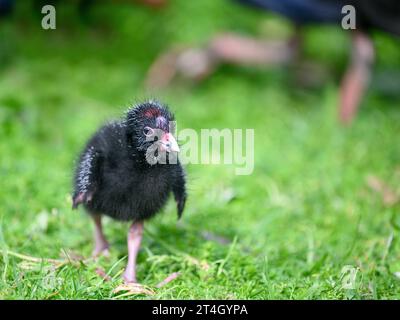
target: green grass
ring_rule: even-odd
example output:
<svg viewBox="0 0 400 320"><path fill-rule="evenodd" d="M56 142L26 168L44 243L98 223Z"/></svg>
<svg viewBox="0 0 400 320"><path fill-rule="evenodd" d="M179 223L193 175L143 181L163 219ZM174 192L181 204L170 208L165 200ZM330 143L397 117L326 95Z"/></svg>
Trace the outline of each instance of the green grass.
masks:
<svg viewBox="0 0 400 320"><path fill-rule="evenodd" d="M200 44L217 31L229 29L255 34L267 33L262 14L231 5L227 2L208 0L201 6L193 2L179 0L164 11L155 12L141 7L112 8L106 5L98 6L92 13L92 27L73 19L72 7L65 6L58 9L57 31L41 31L39 18L24 18L22 7L17 17L1 26L0 33L6 41L0 43L0 234L0 299L106 299L115 298L200 299L395 299L400 297L400 280L395 273L400 272L399 203L384 205L383 195L368 186L367 177L375 176L399 197L400 191L400 152L398 140L400 132L400 107L398 94L389 94L373 85L353 126L345 129L336 123L338 77L346 62L347 35L334 29L306 31L306 56L326 66L328 77L317 86L306 90L293 85L293 77L284 69L258 70L224 66L210 79L198 86L180 82L164 92L149 92L143 89L143 81L147 68L160 51L172 44ZM155 296L135 295L120 297L112 291L121 283L120 276L126 261L126 233L128 225L108 220L104 221L106 233L112 245L111 257L83 263L70 263L57 268L49 262L34 263L14 256L12 252L40 258L61 259L66 253L89 257L92 247L92 227L90 219L82 212L72 211L70 197L72 172L77 155L88 137L107 119L119 117L134 101L154 96L167 101L175 112L180 128L255 128L255 170L251 176L235 176L233 166L187 165L189 198L182 221L178 223L172 199L163 213L147 224L142 249L139 256L138 277L141 283L153 288ZM400 70L400 45L383 35L376 35L379 50L377 70ZM357 268L355 289L343 289L343 268L348 265ZM173 272L181 272L180 277L159 289L153 287ZM205 231L229 240L227 244L203 238ZM95 271L99 267L111 276L111 281L104 281ZM284 21L274 18L268 25L285 26Z"/></svg>

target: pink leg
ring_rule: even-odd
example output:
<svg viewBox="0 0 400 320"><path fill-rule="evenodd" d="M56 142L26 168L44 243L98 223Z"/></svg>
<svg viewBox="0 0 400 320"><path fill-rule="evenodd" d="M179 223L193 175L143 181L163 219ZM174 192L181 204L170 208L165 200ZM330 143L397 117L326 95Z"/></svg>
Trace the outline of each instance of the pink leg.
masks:
<svg viewBox="0 0 400 320"><path fill-rule="evenodd" d="M128 262L123 276L126 283L137 283L136 276L136 262L141 243L143 231L143 226L144 226L143 222L133 222L129 230L127 239L128 245Z"/></svg>
<svg viewBox="0 0 400 320"><path fill-rule="evenodd" d="M213 39L210 46L210 51L222 62L240 65L250 65L259 66L276 65L288 63L292 59L294 51L292 51L291 44L286 41L264 41L257 39L234 34L226 34L220 35Z"/></svg>
<svg viewBox="0 0 400 320"><path fill-rule="evenodd" d="M152 66L148 73L146 83L147 87L152 88L156 87L161 88L167 86L177 74L181 74L185 78L200 81L210 75L220 63L249 66L259 66L282 65L289 64L298 52L299 43L299 30L297 30L294 38L290 41L265 41L231 33L220 34L215 37L203 48L179 49L172 50L160 56Z"/></svg>
<svg viewBox="0 0 400 320"><path fill-rule="evenodd" d="M94 232L95 248L93 251L92 255L95 256L102 254L108 255L108 251L109 245L107 241L103 232L102 225L101 215L92 215L92 216L95 226Z"/></svg>
<svg viewBox="0 0 400 320"><path fill-rule="evenodd" d="M351 123L356 114L364 93L369 83L371 70L370 71L374 58L374 49L373 44L369 37L361 32L355 31L353 38L353 51L351 64L346 73L342 82L341 89L341 102L339 116L342 123L347 124Z"/></svg>
<svg viewBox="0 0 400 320"><path fill-rule="evenodd" d="M293 46L286 41L263 41L255 38L247 37L230 33L217 35L206 48L198 49L190 49L183 52L178 56L176 66L178 72L188 78L199 80L203 79L212 73L218 64L223 63L246 66L258 66L281 65L289 63L294 55Z"/></svg>

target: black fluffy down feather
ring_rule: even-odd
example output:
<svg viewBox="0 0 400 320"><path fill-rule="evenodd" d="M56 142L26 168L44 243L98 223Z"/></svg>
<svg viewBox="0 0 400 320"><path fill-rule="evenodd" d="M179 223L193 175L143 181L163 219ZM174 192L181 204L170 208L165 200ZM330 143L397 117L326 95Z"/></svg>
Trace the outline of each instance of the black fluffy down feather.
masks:
<svg viewBox="0 0 400 320"><path fill-rule="evenodd" d="M164 105L154 101L149 101L129 109L125 118L121 121L108 124L99 129L89 141L83 151L76 169L74 184L73 205L75 209L81 202L88 212L94 214L103 214L122 221L141 221L151 218L163 208L171 192L173 193L177 204L178 218L182 214L186 200L185 173L180 163L150 164L146 161L146 150L153 143L147 141L144 132L146 127L157 128L169 133L168 123L173 120L173 116Z"/></svg>

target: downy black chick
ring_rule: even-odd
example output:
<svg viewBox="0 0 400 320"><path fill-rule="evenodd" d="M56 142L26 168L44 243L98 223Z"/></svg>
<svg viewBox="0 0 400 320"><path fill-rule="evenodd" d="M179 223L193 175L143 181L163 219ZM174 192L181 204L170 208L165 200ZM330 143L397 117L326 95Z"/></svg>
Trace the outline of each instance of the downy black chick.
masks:
<svg viewBox="0 0 400 320"><path fill-rule="evenodd" d="M74 180L73 209L82 203L86 210L93 218L95 225L95 245L94 254L107 253L108 243L102 231L101 216L106 215L117 220L133 221L128 233L128 262L124 275L125 282L136 282L136 259L140 246L143 230L143 222L161 211L172 191L177 204L178 218L182 215L186 199L185 173L177 157L179 150L178 144L172 134L174 117L165 105L155 101L149 101L137 105L127 111L125 119L105 125L95 133L84 148L77 166Z"/></svg>

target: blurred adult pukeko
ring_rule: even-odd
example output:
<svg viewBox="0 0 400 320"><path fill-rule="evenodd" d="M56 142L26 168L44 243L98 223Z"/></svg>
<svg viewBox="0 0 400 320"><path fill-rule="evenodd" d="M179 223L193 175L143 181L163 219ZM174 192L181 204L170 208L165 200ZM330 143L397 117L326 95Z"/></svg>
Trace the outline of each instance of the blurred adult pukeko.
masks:
<svg viewBox="0 0 400 320"><path fill-rule="evenodd" d="M324 23L332 23L340 25L343 18L342 9L345 5L349 4L354 6L356 10L357 30L353 32L353 46L352 59L349 67L343 79L341 87L340 118L342 122L347 123L351 122L355 115L369 81L372 66L374 58L374 47L372 42L368 35L369 31L374 28L396 35L400 35L400 2L396 0L235 0L243 3L279 13L290 19L298 26L309 24Z"/></svg>
<svg viewBox="0 0 400 320"><path fill-rule="evenodd" d="M374 46L368 35L369 30L376 28L395 35L400 35L400 2L396 0L234 0L235 2L278 13L288 18L297 26L296 34L290 42L285 44L261 41L233 34L225 34L216 36L203 51L193 49L162 55L151 68L147 83L151 86L162 86L168 84L174 75L179 72L185 76L197 79L201 79L210 74L219 62L248 65L286 64L296 56L300 39L299 34L303 25L318 24L333 24L340 26L343 18L342 7L348 4L353 5L356 10L357 29L352 31L353 46L351 62L341 84L340 118L342 122L349 123L353 119L369 81L370 73L374 58Z"/></svg>
<svg viewBox="0 0 400 320"><path fill-rule="evenodd" d="M298 24L325 23L334 23L339 22L342 18L341 9L346 4L346 0L234 0L240 3L279 13L290 19L294 22Z"/></svg>
<svg viewBox="0 0 400 320"><path fill-rule="evenodd" d="M15 5L15 0L0 0L0 17L7 16L11 14L14 9Z"/></svg>
<svg viewBox="0 0 400 320"><path fill-rule="evenodd" d="M102 231L101 216L106 215L117 220L133 222L128 233L128 261L124 276L126 282L136 282L136 259L140 246L143 230L143 222L161 211L172 191L177 203L178 218L182 215L186 199L185 178L185 173L177 157L179 150L178 144L172 134L170 125L174 118L166 106L154 101L148 101L128 110L126 118L121 121L108 124L97 131L87 144L82 153L75 174L73 200L73 209L82 203L87 211L92 217L95 225L95 243L94 256L108 251L108 243Z"/></svg>

